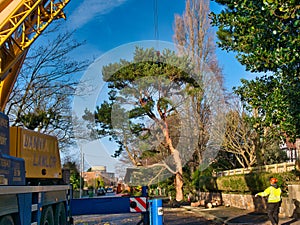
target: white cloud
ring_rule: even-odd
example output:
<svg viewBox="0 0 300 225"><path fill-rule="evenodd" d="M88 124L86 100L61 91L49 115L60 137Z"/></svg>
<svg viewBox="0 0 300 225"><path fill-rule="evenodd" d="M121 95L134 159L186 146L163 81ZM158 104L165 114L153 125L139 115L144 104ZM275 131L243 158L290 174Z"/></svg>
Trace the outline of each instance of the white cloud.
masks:
<svg viewBox="0 0 300 225"><path fill-rule="evenodd" d="M69 27L74 28L72 29L77 29L81 27L97 16L100 16L109 13L110 11L126 2L127 0L84 0L72 13L69 17Z"/></svg>

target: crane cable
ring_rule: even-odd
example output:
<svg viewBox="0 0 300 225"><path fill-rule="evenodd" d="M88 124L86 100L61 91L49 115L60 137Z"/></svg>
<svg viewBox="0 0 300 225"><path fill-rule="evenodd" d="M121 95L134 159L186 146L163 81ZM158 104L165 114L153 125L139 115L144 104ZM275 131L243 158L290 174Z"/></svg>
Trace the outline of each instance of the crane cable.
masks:
<svg viewBox="0 0 300 225"><path fill-rule="evenodd" d="M156 54L157 52L158 62L159 60L160 55L159 46L159 38L158 21L158 5L157 0L153 0L154 5L153 3L154 19L154 38L156 41L156 50L157 48Z"/></svg>
<svg viewBox="0 0 300 225"><path fill-rule="evenodd" d="M157 0L154 0L153 11L154 9L154 37L157 42L159 38L158 23L158 5Z"/></svg>

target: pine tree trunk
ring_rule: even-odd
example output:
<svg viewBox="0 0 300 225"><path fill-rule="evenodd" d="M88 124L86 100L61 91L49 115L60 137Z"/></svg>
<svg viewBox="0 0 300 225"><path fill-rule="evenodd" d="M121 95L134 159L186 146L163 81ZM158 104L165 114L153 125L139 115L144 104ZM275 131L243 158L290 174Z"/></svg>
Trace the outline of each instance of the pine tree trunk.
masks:
<svg viewBox="0 0 300 225"><path fill-rule="evenodd" d="M182 166L182 162L181 160L179 151L175 149L174 148L172 153L176 166L176 172L177 170L175 177L175 181L176 199L178 201L182 201L184 197L183 194L183 185Z"/></svg>
<svg viewBox="0 0 300 225"><path fill-rule="evenodd" d="M182 201L184 196L183 195L183 185L182 172L180 175L180 172L177 172L175 176L175 183L176 197L176 201Z"/></svg>

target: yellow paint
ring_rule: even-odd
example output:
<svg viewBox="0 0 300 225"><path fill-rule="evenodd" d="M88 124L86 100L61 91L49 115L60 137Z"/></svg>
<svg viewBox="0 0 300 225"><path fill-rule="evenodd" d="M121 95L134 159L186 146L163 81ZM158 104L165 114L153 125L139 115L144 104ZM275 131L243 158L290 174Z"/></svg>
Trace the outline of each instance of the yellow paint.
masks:
<svg viewBox="0 0 300 225"><path fill-rule="evenodd" d="M61 170L60 155L59 156L58 142L56 137L28 130L18 127L10 127L10 155L16 157L23 158L25 161L26 178L62 178Z"/></svg>

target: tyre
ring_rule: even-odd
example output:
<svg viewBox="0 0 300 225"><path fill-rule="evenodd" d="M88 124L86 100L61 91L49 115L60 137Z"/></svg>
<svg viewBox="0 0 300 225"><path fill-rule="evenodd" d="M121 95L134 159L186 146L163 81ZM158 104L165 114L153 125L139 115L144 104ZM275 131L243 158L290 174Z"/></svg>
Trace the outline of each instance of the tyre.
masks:
<svg viewBox="0 0 300 225"><path fill-rule="evenodd" d="M55 208L54 219L54 224L57 225L67 225L67 221L66 210L64 203L60 202L62 203L57 204Z"/></svg>
<svg viewBox="0 0 300 225"><path fill-rule="evenodd" d="M41 221L40 225L54 225L54 220L53 211L51 206L47 206L49 207L44 207L42 211L41 220Z"/></svg>
<svg viewBox="0 0 300 225"><path fill-rule="evenodd" d="M14 222L11 216L7 215L9 216L5 216L1 218L0 219L0 225L14 225Z"/></svg>

